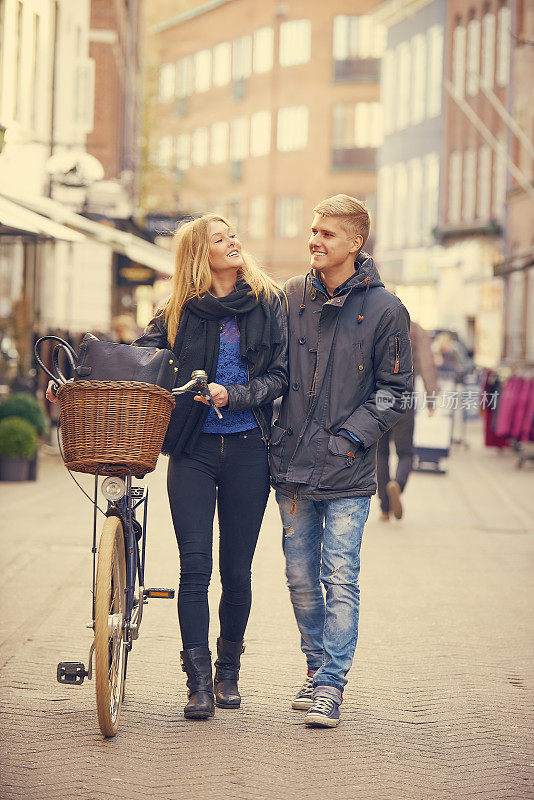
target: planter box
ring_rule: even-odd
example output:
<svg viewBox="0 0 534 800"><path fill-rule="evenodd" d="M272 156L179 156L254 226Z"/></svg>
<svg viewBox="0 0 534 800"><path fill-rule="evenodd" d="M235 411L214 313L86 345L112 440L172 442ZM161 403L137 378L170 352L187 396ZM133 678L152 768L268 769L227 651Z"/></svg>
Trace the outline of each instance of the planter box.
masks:
<svg viewBox="0 0 534 800"><path fill-rule="evenodd" d="M25 481L29 479L30 460L22 458L10 458L2 457L0 460L0 480L13 482L18 481Z"/></svg>

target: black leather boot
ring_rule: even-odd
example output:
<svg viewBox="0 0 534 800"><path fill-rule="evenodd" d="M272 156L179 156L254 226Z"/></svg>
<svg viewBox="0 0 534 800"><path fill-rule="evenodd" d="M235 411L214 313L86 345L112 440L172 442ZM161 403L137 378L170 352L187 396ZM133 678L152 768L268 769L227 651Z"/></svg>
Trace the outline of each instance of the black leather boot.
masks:
<svg viewBox="0 0 534 800"><path fill-rule="evenodd" d="M214 715L214 701L211 658L211 653L207 647L203 646L184 650L180 653L182 670L187 673L188 702L184 709L184 716L188 719L204 719Z"/></svg>
<svg viewBox="0 0 534 800"><path fill-rule="evenodd" d="M241 698L238 689L238 681L240 665L240 656L245 651L243 639L239 642L230 642L220 638L217 641L217 651L218 657L215 663L215 702L218 708L240 708Z"/></svg>

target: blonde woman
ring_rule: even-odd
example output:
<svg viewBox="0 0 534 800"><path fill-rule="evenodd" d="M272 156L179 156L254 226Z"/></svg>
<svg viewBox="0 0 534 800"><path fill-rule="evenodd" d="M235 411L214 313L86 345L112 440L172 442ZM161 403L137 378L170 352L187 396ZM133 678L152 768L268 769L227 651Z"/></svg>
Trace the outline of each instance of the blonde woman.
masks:
<svg viewBox="0 0 534 800"><path fill-rule="evenodd" d="M177 232L176 266L171 296L134 345L171 348L177 356L177 383L186 383L194 369L203 369L208 373L209 385L216 406L223 410L222 420L198 398L184 396L178 397L163 448L170 455L167 486L181 565L178 599L178 613L183 646L180 662L187 675L188 701L183 713L187 719L204 719L214 714L214 705L223 708L239 708L241 700L237 686L244 635L251 604L251 565L269 492L269 471L267 457L273 401L287 389L287 325L285 301L273 281L245 254L231 224L221 216L209 214L183 225ZM219 610L220 628L213 686L211 656L208 646L208 586L211 578L213 525L216 502L220 534L219 562L222 590Z"/></svg>

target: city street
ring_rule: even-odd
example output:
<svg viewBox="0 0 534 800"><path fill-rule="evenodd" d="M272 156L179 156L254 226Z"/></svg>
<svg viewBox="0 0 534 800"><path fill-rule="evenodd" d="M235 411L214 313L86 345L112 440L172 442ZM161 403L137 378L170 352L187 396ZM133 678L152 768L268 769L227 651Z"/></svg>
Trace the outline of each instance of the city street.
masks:
<svg viewBox="0 0 534 800"><path fill-rule="evenodd" d="M304 679L305 668L284 577L280 526L276 504L271 496L253 568L253 603L241 673L242 709L218 711L211 721L184 721L185 677L179 666L179 642L175 601L152 599L146 608L141 633L129 660L126 700L117 737L106 741L98 730L93 682L73 688L56 683L56 664L62 660L87 661L89 642L92 509L49 446L41 456L38 482L0 485L2 533L0 649L1 747L0 797L4 800L112 800L178 800L298 798L349 800L514 800L534 798L533 464L516 469L516 454L483 450L479 420L469 422L469 447L455 446L445 475L413 473L406 491L404 520L382 523L375 498L365 534L362 559L360 632L357 654L345 693L340 727L332 730L306 729L303 712L291 710L291 698ZM178 558L165 491L166 459L161 457L157 471L147 479L151 492L149 513L147 586L177 586ZM212 650L217 634L218 574L212 580ZM86 490L93 486L91 477L80 476Z"/></svg>

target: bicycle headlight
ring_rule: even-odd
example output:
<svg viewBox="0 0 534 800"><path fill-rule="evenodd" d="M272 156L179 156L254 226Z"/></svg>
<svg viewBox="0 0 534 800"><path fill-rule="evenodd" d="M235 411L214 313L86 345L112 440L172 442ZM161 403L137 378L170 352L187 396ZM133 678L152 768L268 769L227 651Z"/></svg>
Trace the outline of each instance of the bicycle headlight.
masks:
<svg viewBox="0 0 534 800"><path fill-rule="evenodd" d="M115 502L123 498L126 492L126 487L125 483L121 478L109 476L104 480L101 486L101 491L106 499L111 502Z"/></svg>

